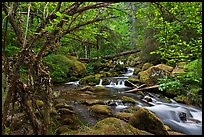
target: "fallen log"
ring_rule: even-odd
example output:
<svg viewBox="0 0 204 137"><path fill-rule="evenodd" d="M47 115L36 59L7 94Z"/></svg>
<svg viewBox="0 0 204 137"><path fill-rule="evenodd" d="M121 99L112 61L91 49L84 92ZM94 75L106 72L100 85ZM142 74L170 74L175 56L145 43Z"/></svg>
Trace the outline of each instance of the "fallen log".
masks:
<svg viewBox="0 0 204 137"><path fill-rule="evenodd" d="M137 88L130 90L124 92L128 93L133 92L142 91L150 89L154 89L159 87L159 85L155 85L153 86L142 88Z"/></svg>
<svg viewBox="0 0 204 137"><path fill-rule="evenodd" d="M100 56L93 58L79 58L78 60L81 62L88 62L95 61L99 59L112 59L118 57L127 55L135 53L140 52L140 50L130 50L132 51L127 51L123 52L113 55Z"/></svg>

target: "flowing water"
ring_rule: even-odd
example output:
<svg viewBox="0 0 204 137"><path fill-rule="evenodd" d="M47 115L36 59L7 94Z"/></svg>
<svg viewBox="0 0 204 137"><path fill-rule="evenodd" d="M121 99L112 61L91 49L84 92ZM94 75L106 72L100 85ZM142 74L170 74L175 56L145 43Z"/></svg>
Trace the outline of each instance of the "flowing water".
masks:
<svg viewBox="0 0 204 137"><path fill-rule="evenodd" d="M101 96L97 96L97 100L98 99L108 102L107 105L109 105L113 113L120 112L129 107L131 105L127 103L124 104L121 99L122 96L126 96L134 98L137 102L136 102L135 106L138 106L143 107L151 111L160 118L163 122L163 123L167 125L172 129L179 132L190 135L202 135L202 109L193 106L189 106L184 104L178 103L172 99L170 99L170 103L166 101L162 98L160 98L160 95L155 93L145 92L145 97L143 98L138 94L131 93L127 93L123 92L132 88L125 86L125 80L129 77L133 75L134 69L135 68L128 68L126 73L118 77L113 77L105 78L109 80L109 84L107 85L102 85L104 78L102 78L97 86L102 86L106 87L110 89L110 91L106 92ZM88 110L88 106L84 105L77 101L77 99L73 99L73 100L71 104L78 113L82 119L86 122L91 125L94 125L101 118L98 118L92 113ZM65 83L66 85L70 87L71 85L75 87L79 86L79 81L74 81L76 82L71 82ZM151 102L147 102L144 98L151 98L152 100ZM77 96L74 93L73 98ZM71 94L68 96L72 96Z"/></svg>

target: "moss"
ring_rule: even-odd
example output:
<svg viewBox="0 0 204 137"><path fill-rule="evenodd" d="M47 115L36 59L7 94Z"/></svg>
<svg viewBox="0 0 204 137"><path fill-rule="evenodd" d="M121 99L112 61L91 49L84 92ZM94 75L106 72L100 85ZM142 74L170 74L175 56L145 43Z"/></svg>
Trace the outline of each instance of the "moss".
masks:
<svg viewBox="0 0 204 137"><path fill-rule="evenodd" d="M131 103L135 104L136 103L135 99L131 98L132 97L122 96L122 98L121 98L123 103Z"/></svg>
<svg viewBox="0 0 204 137"><path fill-rule="evenodd" d="M112 115L112 113L109 107L110 106L104 105L100 105L96 104L98 105L93 105L90 109L91 112L94 112L100 114L108 115Z"/></svg>
<svg viewBox="0 0 204 137"><path fill-rule="evenodd" d="M95 126L89 128L87 127L83 129L70 133L71 132L66 132L65 135L98 135L152 135L152 134L145 131L140 130L135 128L126 122L122 120L116 118L110 117L108 118L107 118L98 122L97 122Z"/></svg>
<svg viewBox="0 0 204 137"><path fill-rule="evenodd" d="M85 100L85 102L83 102L83 104L90 105L90 106L98 104L104 104L102 105L106 104L101 100L93 99L89 100Z"/></svg>
<svg viewBox="0 0 204 137"><path fill-rule="evenodd" d="M149 110L142 108L139 109L139 110L134 113L133 117L130 118L129 123L133 126L139 129L144 130L151 133L158 135L168 135L167 131L164 125L160 119L151 112Z"/></svg>
<svg viewBox="0 0 204 137"><path fill-rule="evenodd" d="M145 63L142 67L142 71L146 70L150 67L154 65L153 64L146 62L148 63Z"/></svg>
<svg viewBox="0 0 204 137"><path fill-rule="evenodd" d="M133 83L134 84L138 84L139 83L139 79L138 78L130 77L129 76L128 81L129 81Z"/></svg>
<svg viewBox="0 0 204 137"><path fill-rule="evenodd" d="M133 75L137 75L141 70L140 68L136 67L135 68L133 74Z"/></svg>
<svg viewBox="0 0 204 137"><path fill-rule="evenodd" d="M98 84L100 80L101 75L90 75L88 76L87 76L83 78L80 79L79 83L82 85L89 85L93 86Z"/></svg>
<svg viewBox="0 0 204 137"><path fill-rule="evenodd" d="M36 104L38 107L42 107L44 104L44 102L43 101L38 99L37 101L36 99Z"/></svg>
<svg viewBox="0 0 204 137"><path fill-rule="evenodd" d="M97 92L102 92L110 90L109 89L103 86L96 86L95 88L94 86L94 91Z"/></svg>
<svg viewBox="0 0 204 137"><path fill-rule="evenodd" d="M94 93L90 91L85 91L85 94L92 95L94 95Z"/></svg>
<svg viewBox="0 0 204 137"><path fill-rule="evenodd" d="M117 112L115 115L115 117L125 121L127 121L134 115L132 113L122 112Z"/></svg>
<svg viewBox="0 0 204 137"><path fill-rule="evenodd" d="M187 98L185 95L180 95L173 98L173 99L178 102L183 103L188 103L186 102Z"/></svg>
<svg viewBox="0 0 204 137"><path fill-rule="evenodd" d="M104 80L103 78L102 85L109 85L110 83L108 79L106 77Z"/></svg>

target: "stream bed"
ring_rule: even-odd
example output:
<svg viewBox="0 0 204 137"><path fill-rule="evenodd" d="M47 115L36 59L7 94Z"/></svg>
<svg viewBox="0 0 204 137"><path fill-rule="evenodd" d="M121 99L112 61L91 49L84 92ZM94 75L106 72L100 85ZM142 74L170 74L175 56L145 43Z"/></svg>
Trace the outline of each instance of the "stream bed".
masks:
<svg viewBox="0 0 204 137"><path fill-rule="evenodd" d="M118 77L110 77L105 79L109 79L109 85L102 85L104 78L102 78L97 86L103 86L109 88L110 90L102 94L98 95L94 95L90 98L86 94L82 95L78 93L70 91L71 92L66 92L66 98L71 102L70 104L75 110L83 121L88 123L88 125L94 125L98 121L102 119L96 116L93 116L93 113L88 110L88 106L81 103L82 100L94 99L101 100L107 104L111 109L113 113L119 112L123 112L127 108L131 105L130 104L122 102L121 97L125 96L133 98L136 100L135 106L143 107L151 111L162 120L163 123L169 126L172 130L180 132L189 135L202 135L202 108L200 108L193 106L186 105L181 103L177 103L175 100L171 99L167 102L164 98L160 98L162 95L151 92L144 92L144 96L142 99L140 94L134 93L125 93L125 91L130 90L130 87L125 86L124 82L128 77L133 76L134 68L128 68L126 73ZM80 88L79 81L70 82L56 86L54 87L54 91L61 91L58 89L73 89ZM151 98L152 102L147 102L144 98Z"/></svg>

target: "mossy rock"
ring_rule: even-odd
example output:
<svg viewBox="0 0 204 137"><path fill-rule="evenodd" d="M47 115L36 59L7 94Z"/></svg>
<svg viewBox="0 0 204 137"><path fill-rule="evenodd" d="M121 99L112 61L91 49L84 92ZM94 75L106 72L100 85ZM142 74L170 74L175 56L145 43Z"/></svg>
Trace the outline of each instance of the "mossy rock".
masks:
<svg viewBox="0 0 204 137"><path fill-rule="evenodd" d="M90 110L89 108L90 111L98 114L107 115L112 115L111 108L110 110L109 106L105 105L100 105L96 104L96 105L91 106Z"/></svg>
<svg viewBox="0 0 204 137"><path fill-rule="evenodd" d="M128 122L129 120L133 115L132 113L122 112L117 112L115 115L115 117L125 121Z"/></svg>
<svg viewBox="0 0 204 137"><path fill-rule="evenodd" d="M130 124L136 128L147 131L148 132L152 133L156 135L168 135L168 133L162 121L150 111L144 108L140 108L140 109L136 111L132 117L130 118L129 123Z"/></svg>
<svg viewBox="0 0 204 137"><path fill-rule="evenodd" d="M156 83L158 78L161 78L166 76L170 76L171 72L173 69L174 68L163 64L159 64L155 66L153 66L144 71L142 71L138 73L140 78L140 82L147 84L154 84Z"/></svg>
<svg viewBox="0 0 204 137"><path fill-rule="evenodd" d="M140 68L136 67L135 68L133 74L133 75L137 75L141 70Z"/></svg>
<svg viewBox="0 0 204 137"><path fill-rule="evenodd" d="M186 96L184 95L179 95L173 98L175 101L176 101L180 103L185 103L186 105L187 101L185 100L188 100Z"/></svg>
<svg viewBox="0 0 204 137"><path fill-rule="evenodd" d="M79 81L79 84L84 85L89 85L94 86L98 84L100 80L100 76L102 75L90 75L88 76L87 76L83 78L82 77Z"/></svg>
<svg viewBox="0 0 204 137"><path fill-rule="evenodd" d="M105 104L104 101L96 99L92 99L88 100L87 99L83 102L81 103L84 104L85 104L90 106L98 104L104 105Z"/></svg>
<svg viewBox="0 0 204 137"><path fill-rule="evenodd" d="M58 111L61 115L73 114L75 113L71 110L67 108L59 108Z"/></svg>
<svg viewBox="0 0 204 137"><path fill-rule="evenodd" d="M59 103L55 105L55 107L57 110L61 108L66 108L70 110L73 110L73 107L65 103Z"/></svg>
<svg viewBox="0 0 204 137"><path fill-rule="evenodd" d="M89 91L93 92L94 90L95 89L91 86L86 86L81 88L78 90L83 91Z"/></svg>
<svg viewBox="0 0 204 137"><path fill-rule="evenodd" d="M36 104L38 107L42 107L44 104L45 103L41 100L36 100Z"/></svg>
<svg viewBox="0 0 204 137"><path fill-rule="evenodd" d="M116 118L110 117L109 117L97 122L96 125L90 128L87 128L76 131L71 132L67 132L63 135L152 135L152 134L142 130L135 128L126 122L122 120Z"/></svg>
<svg viewBox="0 0 204 137"><path fill-rule="evenodd" d="M125 66L120 64L116 64L114 70L120 74L125 72L127 68Z"/></svg>
<svg viewBox="0 0 204 137"><path fill-rule="evenodd" d="M103 86L96 86L95 88L94 86L94 91L97 92L104 92L109 91L109 89Z"/></svg>
<svg viewBox="0 0 204 137"><path fill-rule="evenodd" d="M143 64L142 69L142 71L146 70L150 67L154 65L153 64L146 62L148 63Z"/></svg>
<svg viewBox="0 0 204 137"><path fill-rule="evenodd" d="M79 128L81 126L81 122L77 115L63 115L60 120L60 123L64 125L69 125L70 130L71 129L75 129L75 130Z"/></svg>
<svg viewBox="0 0 204 137"><path fill-rule="evenodd" d="M136 100L130 97L124 96L123 95L121 99L123 103L130 103L135 104L136 102Z"/></svg>

